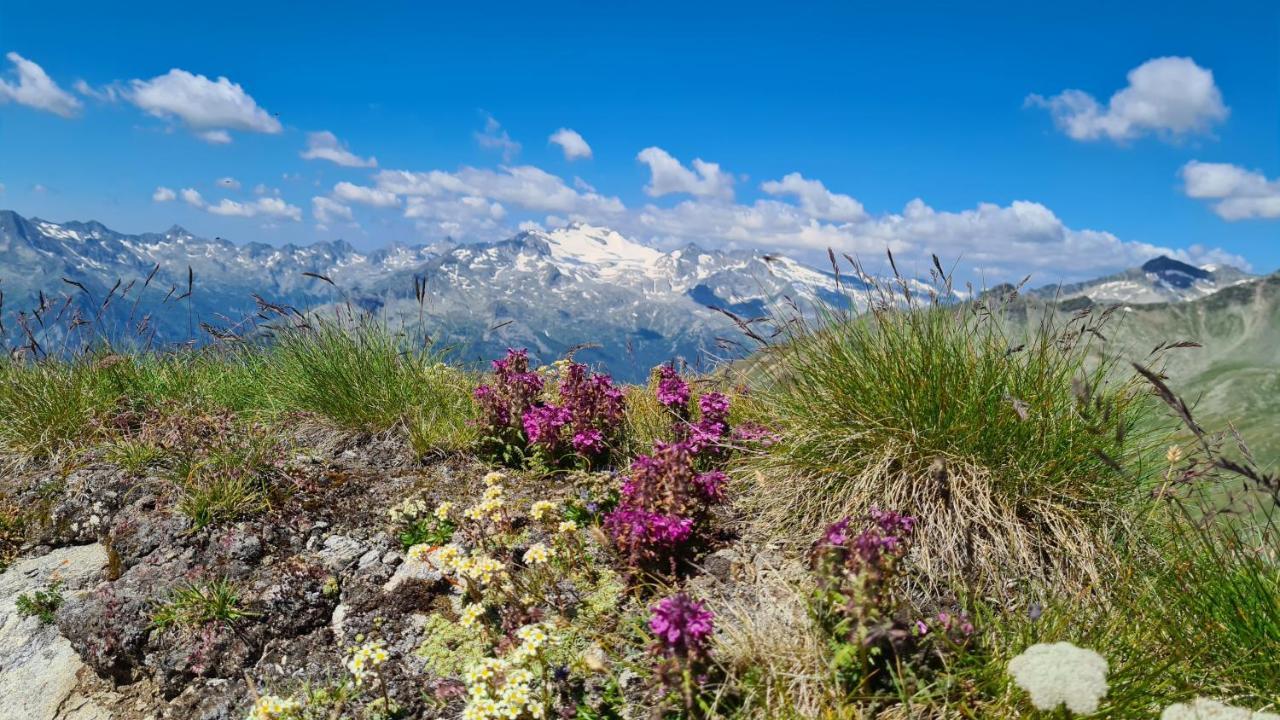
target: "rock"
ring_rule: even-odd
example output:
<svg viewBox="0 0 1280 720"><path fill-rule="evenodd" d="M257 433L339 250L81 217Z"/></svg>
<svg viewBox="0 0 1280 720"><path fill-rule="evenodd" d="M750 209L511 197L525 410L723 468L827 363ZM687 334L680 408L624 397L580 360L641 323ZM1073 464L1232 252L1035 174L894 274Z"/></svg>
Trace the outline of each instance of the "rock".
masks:
<svg viewBox="0 0 1280 720"><path fill-rule="evenodd" d="M353 564L363 555L365 551L362 545L352 538L341 535L331 535L324 540L322 548L318 554L321 561L330 572L339 573Z"/></svg>
<svg viewBox="0 0 1280 720"><path fill-rule="evenodd" d="M78 673L83 665L69 641L60 635L56 625L42 624L37 617L18 617L16 602L19 595L44 589L53 581L61 581L65 607L73 607L82 601L83 589L97 581L107 564L107 551L102 545L94 544L60 549L40 557L19 562L0 575L0 699L0 720L53 720L59 717L58 710L72 693ZM106 717L84 703L76 707L76 720Z"/></svg>
<svg viewBox="0 0 1280 720"><path fill-rule="evenodd" d="M396 592L403 584L412 582L433 585L441 581L444 576L430 558L418 559L411 556L406 558L383 587L384 592Z"/></svg>
<svg viewBox="0 0 1280 720"><path fill-rule="evenodd" d="M739 572L742 565L742 556L733 549L727 548L713 553L705 558L702 563L704 571L722 582L728 582L734 579L735 574Z"/></svg>

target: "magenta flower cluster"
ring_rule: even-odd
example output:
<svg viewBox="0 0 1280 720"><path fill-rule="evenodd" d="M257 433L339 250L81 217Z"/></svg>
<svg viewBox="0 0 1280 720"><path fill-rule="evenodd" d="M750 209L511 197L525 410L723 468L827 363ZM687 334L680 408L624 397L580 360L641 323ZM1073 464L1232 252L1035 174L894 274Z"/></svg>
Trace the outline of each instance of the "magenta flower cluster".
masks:
<svg viewBox="0 0 1280 720"><path fill-rule="evenodd" d="M535 372L530 371L527 350L508 349L505 358L492 361L493 383L478 385L473 394L480 413L480 423L495 437L506 440L514 433L518 433L525 414L541 395L543 388L542 378Z"/></svg>
<svg viewBox="0 0 1280 720"><path fill-rule="evenodd" d="M658 370L656 393L658 401L667 408L681 412L686 411L691 395L690 387L680 375L673 365L662 365Z"/></svg>
<svg viewBox="0 0 1280 720"><path fill-rule="evenodd" d="M614 385L611 376L590 372L585 365L570 362L566 365L557 385L555 395L548 399L542 376L530 370L527 350L509 349L505 358L493 362L493 383L479 386L474 394L480 413L480 421L488 431L488 436L505 445L538 452L555 465L576 454L590 461L599 460L606 456L622 423L625 405L623 391Z"/></svg>
<svg viewBox="0 0 1280 720"><path fill-rule="evenodd" d="M706 717L701 711L706 708L698 700L711 678L714 668L711 661L710 641L714 631L714 614L701 602L693 600L683 592L662 600L652 607L649 628L657 641L650 647L657 660L654 669L654 677L667 691L671 697L680 699L684 707L683 717Z"/></svg>
<svg viewBox="0 0 1280 720"><path fill-rule="evenodd" d="M622 487L619 506L605 517L604 526L613 539L615 546L633 569L666 562L673 568L675 558L685 550L713 505L723 500L727 478L720 470L700 472L695 468L695 455L688 441L669 443L657 442L651 455L641 455L634 460Z"/></svg>
<svg viewBox="0 0 1280 720"><path fill-rule="evenodd" d="M811 555L811 562L820 573L828 576L828 581L840 583L857 577L864 585L877 585L888 580L893 573L896 563L907 553L917 520L910 516L873 507L862 521L863 529L854 535L849 529L854 519L847 517L829 526L815 545Z"/></svg>
<svg viewBox="0 0 1280 720"><path fill-rule="evenodd" d="M701 602L693 600L683 592L662 600L652 607L649 628L657 640L654 651L668 657L687 658L707 657L710 639L714 631L714 614Z"/></svg>
<svg viewBox="0 0 1280 720"><path fill-rule="evenodd" d="M725 459L730 448L729 399L720 392L708 392L697 398L697 419L692 419L692 393L688 384L670 364L657 368L654 391L658 401L672 413L672 435L677 439L673 442L655 441L653 451L634 460L622 487L618 507L605 518L605 528L613 538L615 546L634 570L644 567L659 569L664 563L674 572L677 557L691 549L707 533L702 529L712 507L725 500L728 478L717 466Z"/></svg>

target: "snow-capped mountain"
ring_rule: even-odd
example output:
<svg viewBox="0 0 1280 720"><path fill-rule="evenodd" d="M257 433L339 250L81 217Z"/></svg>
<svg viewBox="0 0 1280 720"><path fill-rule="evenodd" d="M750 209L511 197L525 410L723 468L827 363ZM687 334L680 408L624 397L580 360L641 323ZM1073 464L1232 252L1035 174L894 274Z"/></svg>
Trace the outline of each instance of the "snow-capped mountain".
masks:
<svg viewBox="0 0 1280 720"><path fill-rule="evenodd" d="M495 355L507 346L528 346L546 360L583 343L596 346L580 351L579 358L604 362L621 377L637 379L655 364L678 356L695 363L706 353L722 357L741 353L732 344L750 345L722 309L744 318L758 317L785 297L802 304L819 300L840 303L833 276L783 257L704 249L691 245L667 253L631 240L610 229L579 224L546 232L529 230L501 242L433 247L397 246L363 254L342 240L302 246L238 245L222 238L202 239L177 226L163 233L125 235L94 222L56 223L0 211L0 313L11 345L25 338L16 313L36 309L44 296L44 335L58 337L51 317L69 318L74 308L123 337L142 328L161 342L203 337L201 322L220 329L233 326L259 309L255 295L275 304L311 311L347 302L395 323L417 323L421 311L428 333L457 347L468 359ZM426 278L426 301L420 310L415 294L415 278Z"/></svg>
<svg viewBox="0 0 1280 720"><path fill-rule="evenodd" d="M1253 280L1255 276L1230 266L1195 266L1164 256L1159 256L1137 268L1085 282L1048 286L1032 292L1039 297L1067 300L1084 297L1099 303L1147 304L1190 301L1207 296L1228 287Z"/></svg>

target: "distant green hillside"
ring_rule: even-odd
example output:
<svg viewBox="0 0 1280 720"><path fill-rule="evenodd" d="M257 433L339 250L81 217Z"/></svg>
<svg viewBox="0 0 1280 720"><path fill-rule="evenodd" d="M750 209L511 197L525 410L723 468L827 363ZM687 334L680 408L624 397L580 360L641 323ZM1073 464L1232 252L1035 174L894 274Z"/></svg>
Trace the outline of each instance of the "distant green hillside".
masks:
<svg viewBox="0 0 1280 720"><path fill-rule="evenodd" d="M1231 287L1197 301L1123 306L1103 331L1107 338L1104 351L1145 364L1153 363L1149 353L1160 344L1181 341L1200 343L1201 347L1175 349L1164 353L1163 365L1173 388L1192 404L1198 419L1209 429L1224 429L1227 422L1235 424L1261 463L1274 467L1280 460L1280 273ZM1079 306L1067 303L1063 312Z"/></svg>

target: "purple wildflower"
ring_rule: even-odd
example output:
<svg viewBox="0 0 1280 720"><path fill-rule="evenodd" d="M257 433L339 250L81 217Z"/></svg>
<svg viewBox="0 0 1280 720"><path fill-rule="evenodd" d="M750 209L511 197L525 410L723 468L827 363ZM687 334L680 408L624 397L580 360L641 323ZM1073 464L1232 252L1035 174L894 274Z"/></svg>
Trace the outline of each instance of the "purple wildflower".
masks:
<svg viewBox="0 0 1280 720"><path fill-rule="evenodd" d="M605 449L604 438L603 434L598 429L592 428L586 428L575 433L572 439L572 444L575 450L581 454L590 456L599 454Z"/></svg>
<svg viewBox="0 0 1280 720"><path fill-rule="evenodd" d="M852 519L850 517L846 517L829 526L824 533L820 542L823 545L830 547L843 547L846 543L848 539L848 535L847 531Z"/></svg>
<svg viewBox="0 0 1280 720"><path fill-rule="evenodd" d="M554 450L558 446L560 437L560 429L569 424L572 419L572 414L567 408L551 404L532 407L524 413L522 422L526 438L530 444L542 446L548 450Z"/></svg>
<svg viewBox="0 0 1280 720"><path fill-rule="evenodd" d="M690 390L688 385L680 376L672 365L662 365L658 371L658 380L656 392L656 396L660 403L666 407L681 412L687 412L687 407L690 397Z"/></svg>
<svg viewBox="0 0 1280 720"><path fill-rule="evenodd" d="M687 540L692 533L693 521L688 518L648 511L643 509L623 506L616 509L605 517L605 527L620 545L624 543L639 551L639 555L654 555L657 549L670 549Z"/></svg>
<svg viewBox="0 0 1280 720"><path fill-rule="evenodd" d="M723 500L728 479L724 472L717 470L713 470L699 475L693 480L706 500L710 502L718 502Z"/></svg>
<svg viewBox="0 0 1280 720"><path fill-rule="evenodd" d="M702 421L712 423L717 423L727 427L728 423L729 401L724 394L717 392L708 392L699 397L698 402Z"/></svg>
<svg viewBox="0 0 1280 720"><path fill-rule="evenodd" d="M714 631L714 615L703 603L693 600L683 593L661 600L651 608L650 629L659 641L655 649L665 655L683 658L700 658L706 655L710 638Z"/></svg>

